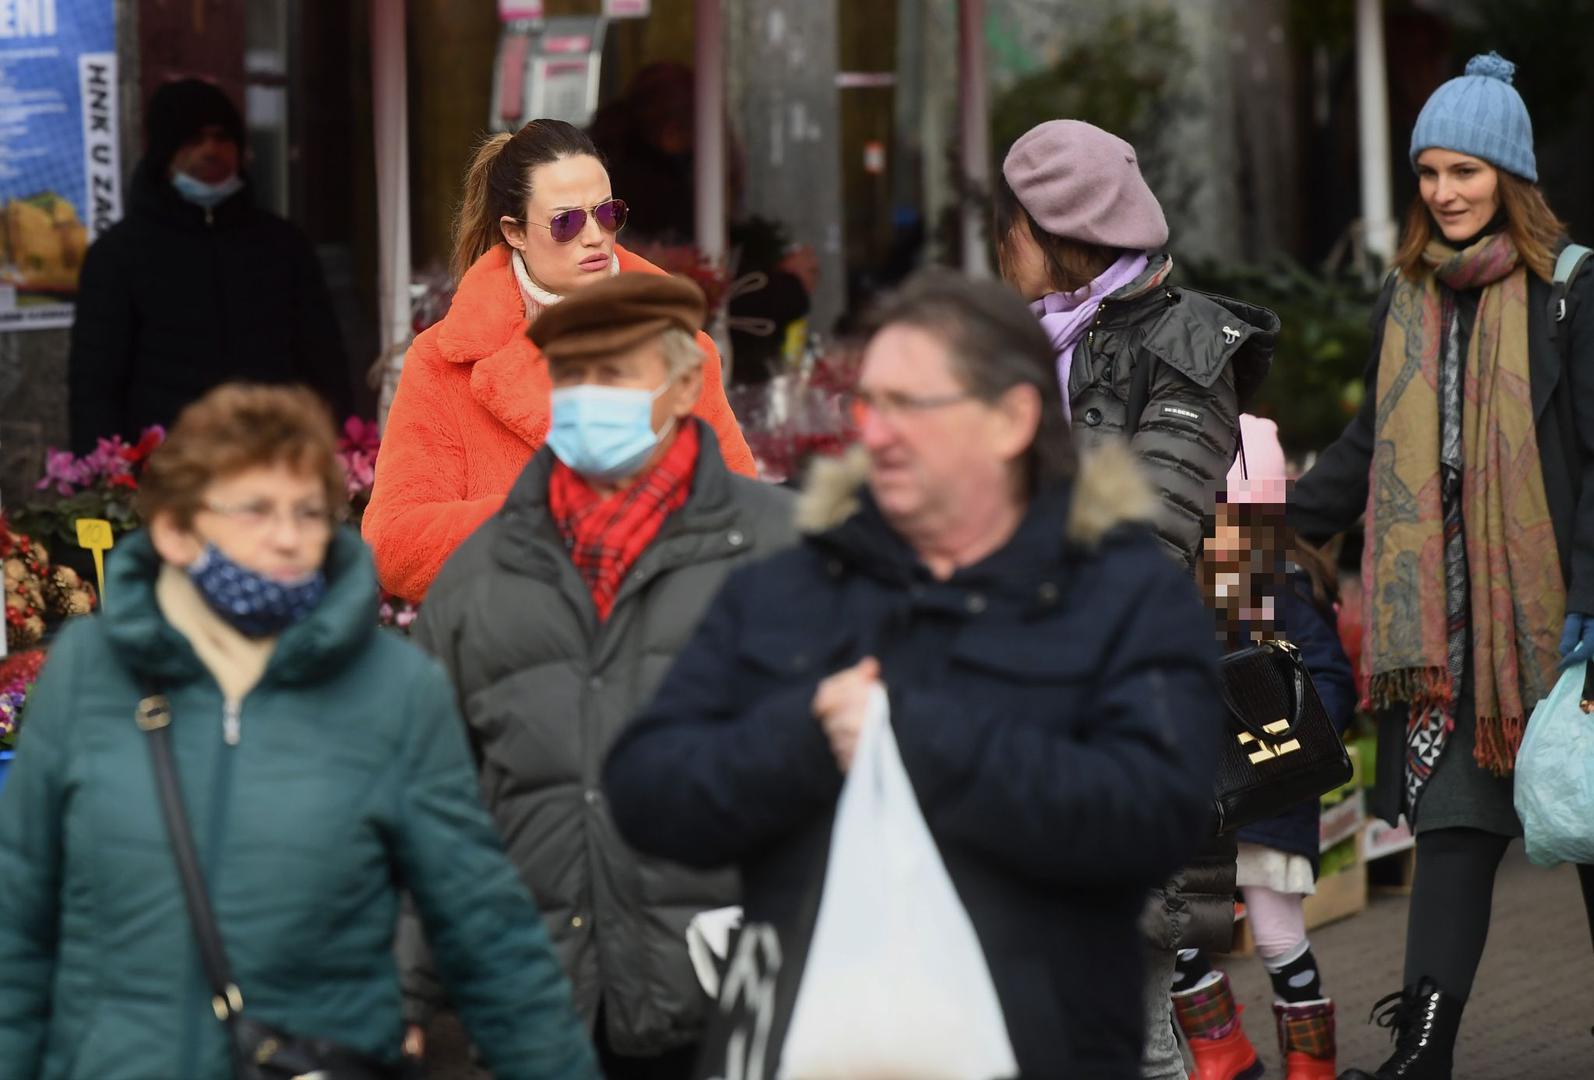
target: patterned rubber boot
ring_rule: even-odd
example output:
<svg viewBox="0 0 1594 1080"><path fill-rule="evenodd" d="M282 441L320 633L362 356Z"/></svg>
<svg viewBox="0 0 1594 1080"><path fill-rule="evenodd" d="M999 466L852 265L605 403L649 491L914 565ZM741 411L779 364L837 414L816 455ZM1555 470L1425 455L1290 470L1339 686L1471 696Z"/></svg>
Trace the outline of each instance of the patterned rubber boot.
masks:
<svg viewBox="0 0 1594 1080"><path fill-rule="evenodd" d="M1288 1004L1275 1002L1274 1007L1280 1050L1286 1066L1286 1080L1335 1080L1335 1012L1332 1000L1324 999L1318 1001Z"/></svg>
<svg viewBox="0 0 1594 1080"><path fill-rule="evenodd" d="M1264 1073L1254 1047L1244 1033L1240 1017L1242 1009L1236 1006L1227 975L1220 972L1216 980L1196 989L1171 995L1178 1022L1189 1044L1196 1066L1195 1080L1258 1080Z"/></svg>
<svg viewBox="0 0 1594 1080"><path fill-rule="evenodd" d="M1340 1080L1451 1080L1454 1048L1464 1003L1440 990L1431 979L1424 977L1417 985L1387 996L1373 1007L1373 1021L1389 1029L1396 1044L1395 1052L1372 1073L1353 1068L1342 1074Z"/></svg>

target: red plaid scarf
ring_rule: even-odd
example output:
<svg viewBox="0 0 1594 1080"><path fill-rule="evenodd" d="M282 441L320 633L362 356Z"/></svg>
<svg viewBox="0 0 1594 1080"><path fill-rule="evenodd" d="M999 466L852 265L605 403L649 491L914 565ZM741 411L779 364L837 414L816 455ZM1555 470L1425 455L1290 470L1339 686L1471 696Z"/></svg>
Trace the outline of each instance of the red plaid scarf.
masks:
<svg viewBox="0 0 1594 1080"><path fill-rule="evenodd" d="M656 537L669 515L686 504L698 458L700 439L695 422L686 421L658 464L624 489L607 496L598 495L585 480L561 462L555 461L549 483L549 507L575 566L591 592L600 620L608 619L622 583L641 554Z"/></svg>

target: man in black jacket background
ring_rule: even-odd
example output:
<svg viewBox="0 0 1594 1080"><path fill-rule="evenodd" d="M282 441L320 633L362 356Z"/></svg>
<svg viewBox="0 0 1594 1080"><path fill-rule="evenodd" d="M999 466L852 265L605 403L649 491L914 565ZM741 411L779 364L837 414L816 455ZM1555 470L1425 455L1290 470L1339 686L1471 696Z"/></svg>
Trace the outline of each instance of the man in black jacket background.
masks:
<svg viewBox="0 0 1594 1080"><path fill-rule="evenodd" d="M183 407L217 384L232 380L305 384L320 393L339 419L352 411L352 389L347 360L325 282L309 240L294 225L256 206L241 167L245 141L243 119L222 91L210 83L189 79L163 84L151 97L146 112L146 153L134 173L128 215L89 247L81 276L69 364L71 442L76 453L89 452L99 438L117 435L132 439L150 424L170 425Z"/></svg>

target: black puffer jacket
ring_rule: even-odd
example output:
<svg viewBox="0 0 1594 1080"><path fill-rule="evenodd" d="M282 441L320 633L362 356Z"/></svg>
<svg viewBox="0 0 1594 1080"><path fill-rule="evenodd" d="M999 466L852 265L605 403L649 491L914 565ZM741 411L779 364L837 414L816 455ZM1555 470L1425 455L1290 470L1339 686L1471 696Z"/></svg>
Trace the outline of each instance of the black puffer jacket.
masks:
<svg viewBox="0 0 1594 1080"><path fill-rule="evenodd" d="M547 507L547 490L553 455L546 447L530 461L504 504L448 561L430 591L416 630L416 642L442 660L454 683L480 769L483 795L505 840L511 861L536 897L574 989L576 1005L591 1024L602 1003L608 1044L620 1054L646 1056L693 1043L701 1034L706 1002L687 956L685 930L695 913L739 902L734 872L704 873L664 859L639 855L621 840L600 790L600 771L607 752L657 687L728 574L739 565L787 546L796 538L790 492L729 473L710 427L696 420L703 443L688 502L668 519L626 579L608 619L602 622ZM412 921L400 937L408 1015L418 1021L438 995Z"/></svg>
<svg viewBox="0 0 1594 1080"><path fill-rule="evenodd" d="M1103 301L1090 330L1075 351L1067 389L1076 434L1086 449L1129 430L1127 413L1137 367L1150 364L1146 402L1133 434L1133 447L1163 499L1163 511L1156 525L1159 536L1170 549L1193 569L1214 494L1235 458L1238 415L1268 372L1281 322L1269 309L1164 284L1146 290L1145 284L1166 270L1168 255L1157 255L1139 280Z"/></svg>
<svg viewBox="0 0 1594 1080"><path fill-rule="evenodd" d="M166 164L145 158L134 175L129 214L88 248L81 276L69 361L69 403L72 446L80 454L92 449L98 438L117 434L132 438L150 424L170 425L182 408L216 385L231 380L306 384L322 395L339 421L352 411L352 384L340 333L319 264L307 238L292 224L255 206L247 187L209 212L182 199L165 176Z"/></svg>
<svg viewBox="0 0 1594 1080"><path fill-rule="evenodd" d="M1147 289L1147 283L1168 272L1168 255L1156 255L1138 280L1103 301L1088 334L1075 350L1067 390L1076 436L1084 448L1123 436L1133 426L1132 447L1160 495L1163 506L1155 527L1165 547L1188 567L1194 568L1214 494L1235 458L1239 413L1268 372L1281 322L1271 310L1166 284ZM1231 839L1211 840L1201 856L1155 895L1142 924L1148 940L1165 949L1196 947L1226 950L1232 938L1236 853ZM1137 368L1146 366L1144 408L1136 424L1130 425L1128 415Z"/></svg>

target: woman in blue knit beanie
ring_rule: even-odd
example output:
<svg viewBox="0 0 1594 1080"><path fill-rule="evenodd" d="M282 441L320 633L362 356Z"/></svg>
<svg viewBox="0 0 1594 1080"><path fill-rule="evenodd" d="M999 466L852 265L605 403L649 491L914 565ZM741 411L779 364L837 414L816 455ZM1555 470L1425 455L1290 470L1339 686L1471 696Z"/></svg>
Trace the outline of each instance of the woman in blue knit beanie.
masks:
<svg viewBox="0 0 1594 1080"><path fill-rule="evenodd" d="M1560 667L1594 654L1594 314L1587 309L1594 273L1576 274L1576 249L1538 188L1530 117L1512 82L1515 65L1490 52L1432 93L1413 130L1409 157L1420 182L1392 273L1380 297L1365 406L1292 493L1289 523L1310 539L1345 531L1365 512L1363 663L1380 726L1373 810L1391 823L1404 813L1416 832L1416 872L1409 914L1403 988L1380 1003L1397 1039L1393 1055L1372 1073L1351 1069L1340 1080L1449 1078L1455 1038L1487 936L1495 872L1511 839L1523 833L1513 805L1513 767L1529 713L1556 681ZM1594 869L1578 868L1594 926Z"/></svg>

